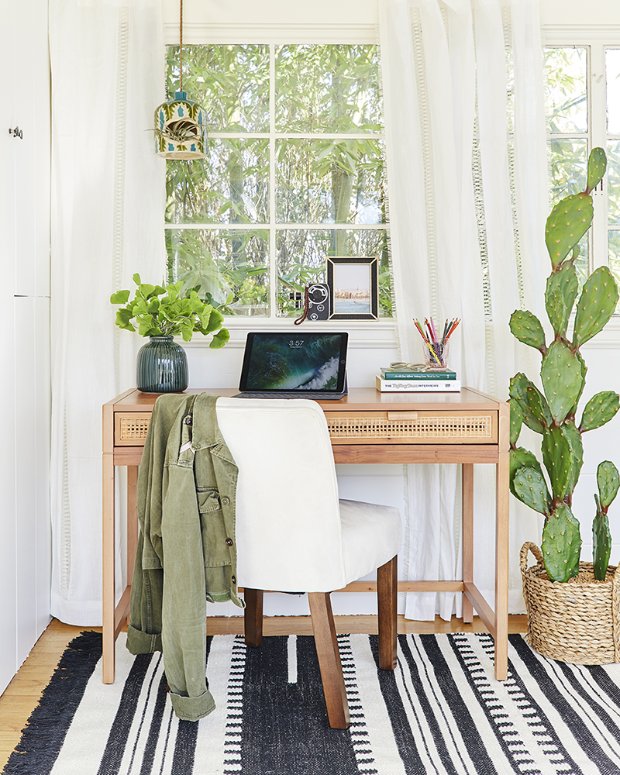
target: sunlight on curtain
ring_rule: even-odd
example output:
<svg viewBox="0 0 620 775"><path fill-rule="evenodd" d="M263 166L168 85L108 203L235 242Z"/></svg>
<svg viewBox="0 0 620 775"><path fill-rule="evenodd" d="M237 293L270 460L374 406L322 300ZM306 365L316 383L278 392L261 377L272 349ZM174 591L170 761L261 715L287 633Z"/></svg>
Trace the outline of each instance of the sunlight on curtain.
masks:
<svg viewBox="0 0 620 775"><path fill-rule="evenodd" d="M113 325L114 311L108 301L111 291L128 286L134 271L159 282L165 262L161 217L164 209L165 165L153 152L153 108L162 101L164 90L164 55L161 0L86 2L78 0L50 0L50 48L52 83L52 230L51 259L52 285L52 527L53 535L52 614L65 622L82 625L101 624L101 404L135 383L135 354L139 338L121 334Z"/></svg>
<svg viewBox="0 0 620 775"><path fill-rule="evenodd" d="M543 69L538 0L384 0L379 3L387 169L394 279L401 354L404 360L420 359L420 342L411 322L413 317L464 318L449 358L465 384L507 399L509 377L519 369L527 368L526 354L516 348L507 323L513 310L523 306L537 313L543 299L544 224L548 199L543 92ZM411 579L460 579L460 486L456 466L409 466L407 472L406 517L409 529L402 564L404 577ZM494 595L494 469L476 465L476 582L492 605ZM511 544L510 611L521 610L518 550L523 540L537 537L539 528L533 515L512 505ZM460 595L427 593L407 595L406 617L431 620L437 611L445 620L460 609Z"/></svg>

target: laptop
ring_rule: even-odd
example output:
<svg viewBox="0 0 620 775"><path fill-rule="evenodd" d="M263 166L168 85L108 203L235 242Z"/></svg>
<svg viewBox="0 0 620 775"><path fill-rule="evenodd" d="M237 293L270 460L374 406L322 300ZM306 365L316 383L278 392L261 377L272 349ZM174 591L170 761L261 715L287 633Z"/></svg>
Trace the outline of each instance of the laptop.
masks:
<svg viewBox="0 0 620 775"><path fill-rule="evenodd" d="M247 336L238 397L281 398L306 398L324 400L338 400L347 394L346 377L346 362L348 334L331 332L289 333L250 332Z"/></svg>

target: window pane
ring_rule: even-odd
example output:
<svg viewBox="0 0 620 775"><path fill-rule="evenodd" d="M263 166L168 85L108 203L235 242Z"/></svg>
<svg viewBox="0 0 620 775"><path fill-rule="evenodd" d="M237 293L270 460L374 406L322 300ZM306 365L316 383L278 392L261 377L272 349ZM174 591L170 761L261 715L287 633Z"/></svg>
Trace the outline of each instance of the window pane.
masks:
<svg viewBox="0 0 620 775"><path fill-rule="evenodd" d="M561 47L547 47L544 52L546 81L545 90L546 113L550 132L557 133L588 132L587 101L587 56L585 48Z"/></svg>
<svg viewBox="0 0 620 775"><path fill-rule="evenodd" d="M379 142L374 140L279 140L276 145L276 213L278 222L295 223L345 223L374 224L384 222L383 161Z"/></svg>
<svg viewBox="0 0 620 775"><path fill-rule="evenodd" d="M382 103L379 82L379 64L378 47L374 45L286 45L278 48L276 54L276 127L277 131L346 133L356 131L379 131L382 126Z"/></svg>
<svg viewBox="0 0 620 775"><path fill-rule="evenodd" d="M278 312L280 316L296 317L299 313L289 297L291 292L300 291L310 282L326 282L326 259L327 255L338 256L380 256L379 273L379 317L392 317L392 284L388 258L387 235L383 229L369 230L299 230L287 229L277 231Z"/></svg>
<svg viewBox="0 0 620 775"><path fill-rule="evenodd" d="M254 140L236 139L224 140L217 139L208 141L207 158L203 161L168 161L167 166L167 196L166 223L220 222L225 223L263 223L268 221L268 193L269 171L268 140Z"/></svg>
<svg viewBox="0 0 620 775"><path fill-rule="evenodd" d="M564 197L584 190L586 181L587 143L586 139L555 139L550 142L551 190L551 201L555 203Z"/></svg>
<svg viewBox="0 0 620 775"><path fill-rule="evenodd" d="M269 130L269 47L265 45L191 45L183 47L183 87L189 98L200 103L207 112L207 126L210 131L227 132L249 131L256 132ZM167 50L167 89L170 97L179 87L179 46L169 46Z"/></svg>
<svg viewBox="0 0 620 775"><path fill-rule="evenodd" d="M609 134L620 135L620 49L607 49L606 54L607 100L607 114L608 130Z"/></svg>
<svg viewBox="0 0 620 775"><path fill-rule="evenodd" d="M226 315L269 315L268 231L262 230L204 230L192 229L176 230L168 229L166 233L169 281L184 280L189 288L200 285L200 293L210 296Z"/></svg>
<svg viewBox="0 0 620 775"><path fill-rule="evenodd" d="M620 141L610 141L608 144L608 155L607 186L609 206L609 225L620 225Z"/></svg>

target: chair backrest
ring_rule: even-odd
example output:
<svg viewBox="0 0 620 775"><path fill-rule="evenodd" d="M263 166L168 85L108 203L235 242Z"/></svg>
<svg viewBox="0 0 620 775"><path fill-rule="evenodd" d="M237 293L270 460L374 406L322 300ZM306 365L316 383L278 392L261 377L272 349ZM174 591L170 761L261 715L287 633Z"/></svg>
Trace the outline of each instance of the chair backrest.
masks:
<svg viewBox="0 0 620 775"><path fill-rule="evenodd" d="M307 592L324 592L342 587L345 582L337 482L331 444L324 414L315 402L307 400L220 398L217 403L217 418L223 436L239 469L236 500L237 579L240 585L258 589Z"/></svg>

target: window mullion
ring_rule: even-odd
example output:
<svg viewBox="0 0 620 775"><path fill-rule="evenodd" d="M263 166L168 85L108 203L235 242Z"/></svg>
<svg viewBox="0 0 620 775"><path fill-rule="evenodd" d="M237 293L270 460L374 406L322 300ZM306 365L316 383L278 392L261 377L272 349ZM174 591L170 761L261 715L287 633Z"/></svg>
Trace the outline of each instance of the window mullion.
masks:
<svg viewBox="0 0 620 775"><path fill-rule="evenodd" d="M269 118L270 124L269 147L269 217L270 221L269 236L269 249L270 309L269 318L274 319L277 315L277 257L276 232L275 228L276 218L276 179L275 116L275 45L272 41L269 46L270 52L270 63Z"/></svg>
<svg viewBox="0 0 620 775"><path fill-rule="evenodd" d="M603 43L599 41L591 41L590 48L589 109L591 118L590 122L591 130L591 147L601 146L606 150L606 90L605 67L605 51ZM606 180L601 190L594 191L593 195L596 199L592 232L592 268L608 264L608 237L607 233L608 215L608 202L607 185Z"/></svg>

